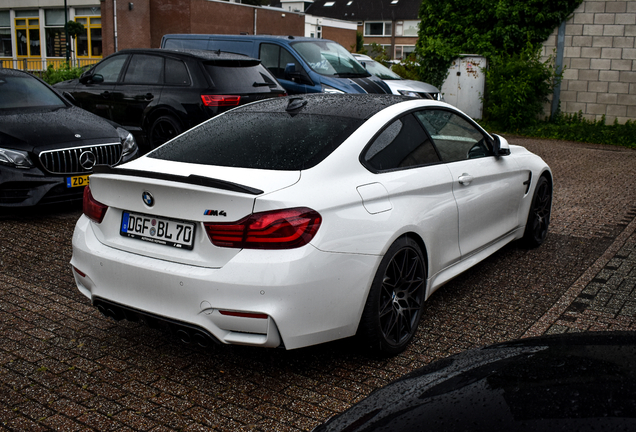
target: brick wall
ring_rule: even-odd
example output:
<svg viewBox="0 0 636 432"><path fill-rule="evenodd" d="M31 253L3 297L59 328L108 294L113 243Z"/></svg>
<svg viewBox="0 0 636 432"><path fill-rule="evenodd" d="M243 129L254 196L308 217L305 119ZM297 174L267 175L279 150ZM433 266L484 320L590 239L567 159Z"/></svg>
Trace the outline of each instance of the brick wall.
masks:
<svg viewBox="0 0 636 432"><path fill-rule="evenodd" d="M563 113L577 113L581 111L584 117L590 120L600 120L604 114L608 123L612 123L616 118L620 124L629 120L636 121L636 0L626 1L599 1L585 0L566 23L563 63L565 70L560 92L560 108ZM556 49L558 28L544 44L544 54L549 55Z"/></svg>

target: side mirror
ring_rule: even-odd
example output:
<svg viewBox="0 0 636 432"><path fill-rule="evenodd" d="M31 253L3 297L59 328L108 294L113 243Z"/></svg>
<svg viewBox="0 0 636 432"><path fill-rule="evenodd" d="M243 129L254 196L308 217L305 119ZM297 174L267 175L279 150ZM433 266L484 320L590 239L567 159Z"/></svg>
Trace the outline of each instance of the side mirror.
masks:
<svg viewBox="0 0 636 432"><path fill-rule="evenodd" d="M510 154L510 149L507 141L498 135L492 133L493 140L492 144L495 157L505 156Z"/></svg>
<svg viewBox="0 0 636 432"><path fill-rule="evenodd" d="M366 70L367 68L366 61L360 61L360 63Z"/></svg>
<svg viewBox="0 0 636 432"><path fill-rule="evenodd" d="M95 75L84 75L80 77L79 81L83 84L96 84L101 83L104 81L103 76L99 74L95 74Z"/></svg>

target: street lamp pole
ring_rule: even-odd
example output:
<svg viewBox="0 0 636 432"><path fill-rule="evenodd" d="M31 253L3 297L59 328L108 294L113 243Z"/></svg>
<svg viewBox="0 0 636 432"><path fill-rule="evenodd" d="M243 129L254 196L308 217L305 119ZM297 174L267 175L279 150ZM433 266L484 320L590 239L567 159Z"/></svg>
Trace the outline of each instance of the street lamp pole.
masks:
<svg viewBox="0 0 636 432"><path fill-rule="evenodd" d="M68 15L67 0L64 0L64 17L65 15L64 24L65 37L66 57L66 63L69 64L70 53L69 38L68 30L67 26L68 20Z"/></svg>

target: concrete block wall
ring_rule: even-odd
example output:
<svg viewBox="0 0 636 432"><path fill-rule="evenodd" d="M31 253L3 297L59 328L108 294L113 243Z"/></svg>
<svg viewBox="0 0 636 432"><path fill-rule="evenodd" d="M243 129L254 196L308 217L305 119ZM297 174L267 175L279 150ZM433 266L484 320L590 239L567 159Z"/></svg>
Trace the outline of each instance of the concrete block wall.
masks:
<svg viewBox="0 0 636 432"><path fill-rule="evenodd" d="M600 120L604 114L608 123L613 123L616 118L620 124L630 120L636 122L636 0L624 1L601 1L585 0L577 9L566 23L565 32L564 61L565 70L560 93L560 108L563 113L577 113L581 111L587 120ZM558 28L553 33L544 44L544 56L555 54Z"/></svg>

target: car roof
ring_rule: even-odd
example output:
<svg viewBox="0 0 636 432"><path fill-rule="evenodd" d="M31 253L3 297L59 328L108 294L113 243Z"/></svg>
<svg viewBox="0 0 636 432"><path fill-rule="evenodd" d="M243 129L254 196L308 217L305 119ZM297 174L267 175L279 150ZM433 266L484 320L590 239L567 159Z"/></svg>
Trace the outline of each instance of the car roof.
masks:
<svg viewBox="0 0 636 432"><path fill-rule="evenodd" d="M318 39L310 37L300 36L286 35L236 35L214 34L167 34L162 37L167 38L178 37L184 39L216 38L234 39L257 40L274 40L294 42L297 41L314 41L335 42L328 39Z"/></svg>
<svg viewBox="0 0 636 432"><path fill-rule="evenodd" d="M143 49L137 48L135 49L126 49L118 51L118 53L155 53L175 55L185 57L192 57L203 60L240 60L244 61L249 60L260 62L260 60L240 54L225 52L219 50L209 51L211 50L189 49L164 49L160 48L152 49L153 48Z"/></svg>
<svg viewBox="0 0 636 432"><path fill-rule="evenodd" d="M300 95L264 100L231 110L235 112L287 112L291 114L303 114L326 115L363 119L367 119L383 109L395 104L415 100L406 96L377 94L329 94L318 93L314 94Z"/></svg>

